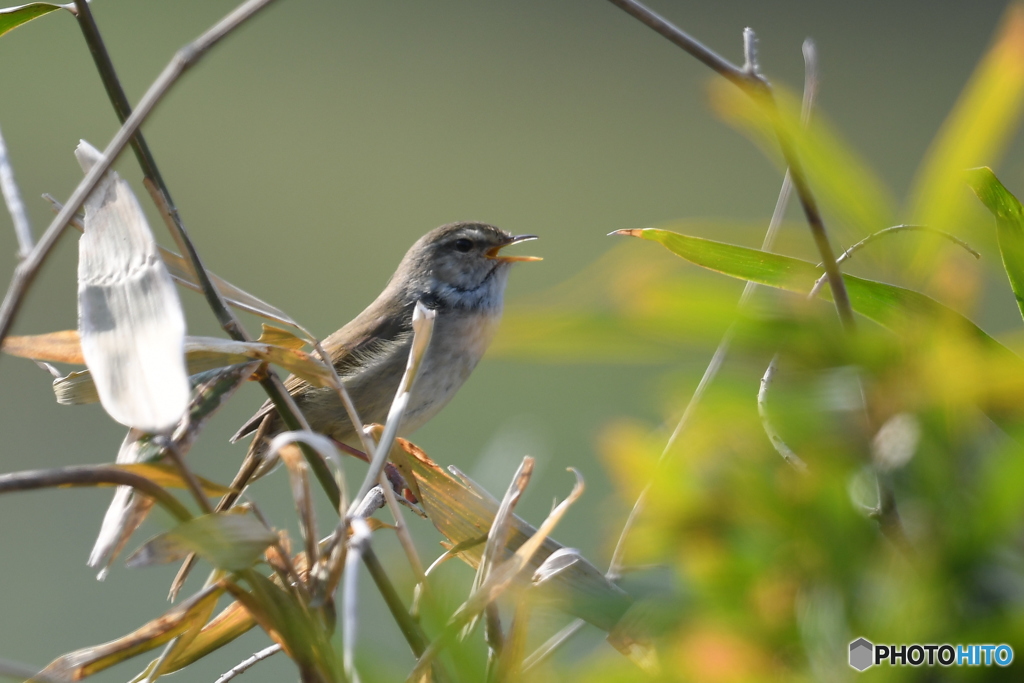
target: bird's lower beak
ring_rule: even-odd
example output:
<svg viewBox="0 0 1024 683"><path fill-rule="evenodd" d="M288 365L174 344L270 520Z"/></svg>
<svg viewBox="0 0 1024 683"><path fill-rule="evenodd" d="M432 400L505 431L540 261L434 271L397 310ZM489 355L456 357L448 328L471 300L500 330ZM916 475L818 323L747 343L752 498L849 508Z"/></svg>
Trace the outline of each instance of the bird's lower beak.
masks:
<svg viewBox="0 0 1024 683"><path fill-rule="evenodd" d="M538 239L538 236L525 234L514 236L506 243L488 250L485 255L488 258L510 263L513 262L520 262L541 261L542 257L528 256L512 256L500 255L498 251L516 243Z"/></svg>

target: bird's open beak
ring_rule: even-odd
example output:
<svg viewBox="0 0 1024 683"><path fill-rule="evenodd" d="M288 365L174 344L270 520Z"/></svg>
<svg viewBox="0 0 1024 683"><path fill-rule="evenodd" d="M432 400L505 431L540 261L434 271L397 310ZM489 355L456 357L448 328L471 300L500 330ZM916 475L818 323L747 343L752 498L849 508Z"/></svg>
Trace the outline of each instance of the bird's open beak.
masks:
<svg viewBox="0 0 1024 683"><path fill-rule="evenodd" d="M511 256L499 255L499 251L504 248L517 243L527 241L538 239L538 236L525 234L513 236L508 242L488 250L485 255L488 258L498 260L504 262L518 262L541 261L542 257L528 256Z"/></svg>

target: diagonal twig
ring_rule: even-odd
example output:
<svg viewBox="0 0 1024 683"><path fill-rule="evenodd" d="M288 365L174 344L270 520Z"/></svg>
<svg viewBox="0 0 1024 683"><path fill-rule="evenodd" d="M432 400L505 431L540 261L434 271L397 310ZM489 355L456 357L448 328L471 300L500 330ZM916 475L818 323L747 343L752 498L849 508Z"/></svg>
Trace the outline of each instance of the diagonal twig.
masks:
<svg viewBox="0 0 1024 683"><path fill-rule="evenodd" d="M271 0L249 0L192 43L178 51L164 70L149 88L136 109L107 146L102 156L78 185L60 213L51 223L40 240L17 268L0 310L0 341L6 337L28 290L43 263L73 217L127 144L135 132L181 75L218 42L246 19L267 4Z"/></svg>
<svg viewBox="0 0 1024 683"><path fill-rule="evenodd" d="M169 226L172 236L195 272L200 288L219 323L226 333L237 341L247 341L251 339L212 281L187 233L178 211L148 147L136 124L128 139L148 181L147 186L152 185L158 198L157 205ZM139 113L131 109L86 0L76 0L80 25L112 104L124 130ZM166 88L215 43L273 0L249 0L196 40L178 52L175 57L139 103L139 110L144 106L151 91L176 67ZM259 380L289 430L308 429L308 424L286 391L277 373L268 367ZM327 466L310 447L300 442L299 446L329 498L336 504L340 497ZM0 341L6 333L0 308ZM122 143L116 153L124 149Z"/></svg>
<svg viewBox="0 0 1024 683"><path fill-rule="evenodd" d="M0 475L0 494L17 491L35 490L42 488L77 486L116 485L129 486L152 498L163 506L180 521L187 521L193 518L190 512L172 495L166 489L147 478L120 468L115 465L89 465L25 471Z"/></svg>
<svg viewBox="0 0 1024 683"><path fill-rule="evenodd" d="M227 683L237 676L243 673L258 663L281 651L282 647L276 643L255 653L232 668L220 676L214 683Z"/></svg>
<svg viewBox="0 0 1024 683"><path fill-rule="evenodd" d="M777 110L770 83L755 67L756 51L752 48L757 38L749 28L744 33L744 41L748 55L748 68L738 67L719 55L673 24L636 0L608 0L613 4L654 30L755 98L763 98L773 110ZM814 240L825 268L837 311L845 328L852 330L855 325L851 304L826 232L824 222L803 170L802 164L781 124L775 124L775 130L783 156L792 176L792 181L799 197Z"/></svg>

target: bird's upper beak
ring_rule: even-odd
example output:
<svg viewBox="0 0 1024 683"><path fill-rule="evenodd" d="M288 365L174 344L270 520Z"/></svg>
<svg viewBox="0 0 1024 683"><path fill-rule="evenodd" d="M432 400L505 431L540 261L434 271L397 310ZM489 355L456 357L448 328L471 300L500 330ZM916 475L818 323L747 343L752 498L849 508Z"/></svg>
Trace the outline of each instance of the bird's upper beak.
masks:
<svg viewBox="0 0 1024 683"><path fill-rule="evenodd" d="M499 255L499 251L504 248L517 243L527 241L538 239L538 236L534 235L525 234L513 236L505 243L490 249L485 253L485 257L505 262L518 262L539 261L543 258L532 256L511 256Z"/></svg>

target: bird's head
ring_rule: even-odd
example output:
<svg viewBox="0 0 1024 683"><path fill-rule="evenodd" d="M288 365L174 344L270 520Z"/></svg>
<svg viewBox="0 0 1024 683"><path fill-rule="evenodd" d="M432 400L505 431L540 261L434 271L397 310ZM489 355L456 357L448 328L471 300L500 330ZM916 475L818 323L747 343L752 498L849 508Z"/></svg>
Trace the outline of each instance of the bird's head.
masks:
<svg viewBox="0 0 1024 683"><path fill-rule="evenodd" d="M423 296L436 297L441 305L459 308L500 306L510 266L516 261L537 261L539 257L507 255L500 253L502 249L519 242L537 239L534 235L513 235L492 225L475 222L460 222L445 225L431 231L418 240L407 253L396 276L403 276L411 289Z"/></svg>

